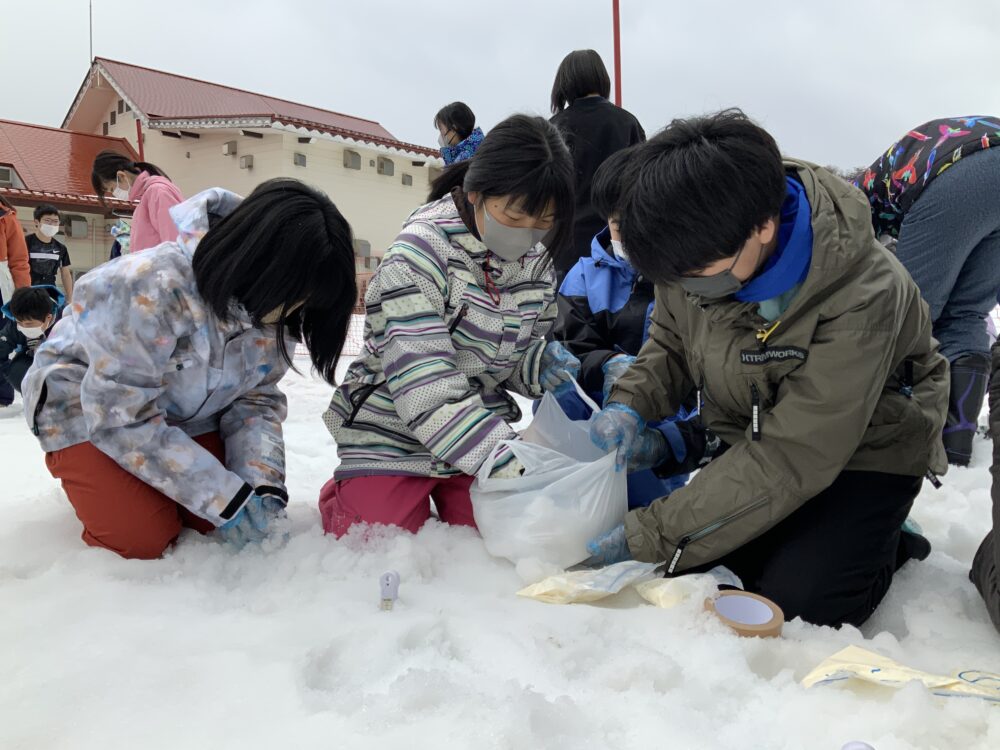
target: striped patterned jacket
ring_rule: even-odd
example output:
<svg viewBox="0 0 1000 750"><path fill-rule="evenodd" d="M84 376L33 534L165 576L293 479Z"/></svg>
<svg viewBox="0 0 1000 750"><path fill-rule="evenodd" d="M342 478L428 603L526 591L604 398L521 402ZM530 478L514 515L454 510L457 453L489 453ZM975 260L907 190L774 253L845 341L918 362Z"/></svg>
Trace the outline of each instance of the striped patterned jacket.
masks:
<svg viewBox="0 0 1000 750"><path fill-rule="evenodd" d="M374 475L448 476L474 473L499 442L515 435L508 423L520 420L520 410L507 390L534 399L540 398L539 369L545 339L556 315L554 278L538 245L520 261L506 262L489 252L464 223L452 195L418 209L407 221L370 283L366 296L365 347L337 390L323 419L338 445L340 464L335 473L337 480Z"/></svg>

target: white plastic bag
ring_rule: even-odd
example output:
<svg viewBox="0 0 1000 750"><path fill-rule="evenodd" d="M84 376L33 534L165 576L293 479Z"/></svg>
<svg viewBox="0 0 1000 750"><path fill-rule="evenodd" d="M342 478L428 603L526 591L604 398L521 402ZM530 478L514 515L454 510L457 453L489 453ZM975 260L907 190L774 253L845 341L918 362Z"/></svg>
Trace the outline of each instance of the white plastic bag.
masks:
<svg viewBox="0 0 1000 750"><path fill-rule="evenodd" d="M626 474L614 470L615 454L605 454L591 443L586 423L574 422L565 416L554 397L546 394L534 419L521 440L509 441L510 449L525 468L523 476L510 479L489 479L494 464L491 458L483 464L471 489L472 504L477 525L490 554L517 562L533 558L565 569L589 558L585 543L622 523L627 509Z"/></svg>

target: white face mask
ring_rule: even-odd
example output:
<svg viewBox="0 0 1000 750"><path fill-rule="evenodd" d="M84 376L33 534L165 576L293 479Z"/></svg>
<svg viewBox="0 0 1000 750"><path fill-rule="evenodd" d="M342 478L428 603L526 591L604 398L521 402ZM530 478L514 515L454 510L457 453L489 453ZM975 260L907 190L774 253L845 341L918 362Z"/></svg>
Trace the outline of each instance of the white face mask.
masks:
<svg viewBox="0 0 1000 750"><path fill-rule="evenodd" d="M30 340L36 339L42 337L46 330L42 327L27 327L17 324L18 331L26 338Z"/></svg>
<svg viewBox="0 0 1000 750"><path fill-rule="evenodd" d="M450 145L448 141L444 135L439 134L438 143L442 149Z"/></svg>
<svg viewBox="0 0 1000 750"><path fill-rule="evenodd" d="M623 248L622 242L619 240L611 240L612 249L614 254L619 260L627 262L629 258Z"/></svg>
<svg viewBox="0 0 1000 750"><path fill-rule="evenodd" d="M59 225L41 224L40 227L40 231L42 235L48 238L52 238L58 233L60 228Z"/></svg>
<svg viewBox="0 0 1000 750"><path fill-rule="evenodd" d="M128 200L129 196L129 189L123 189L120 184L119 178L116 177L116 187L112 190L112 195L115 199L122 200Z"/></svg>

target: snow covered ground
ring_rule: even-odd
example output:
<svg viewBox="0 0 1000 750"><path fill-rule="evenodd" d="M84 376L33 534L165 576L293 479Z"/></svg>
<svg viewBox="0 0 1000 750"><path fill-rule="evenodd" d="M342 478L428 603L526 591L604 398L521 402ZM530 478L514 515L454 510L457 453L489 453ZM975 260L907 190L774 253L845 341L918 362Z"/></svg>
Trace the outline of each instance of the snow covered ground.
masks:
<svg viewBox="0 0 1000 750"><path fill-rule="evenodd" d="M335 446L318 418L330 398L327 385L294 374L285 381L291 412L286 426L292 536L285 547L234 551L189 532L162 561L127 561L82 544L79 525L24 424L19 405L0 411L0 460L4 494L0 504L0 749L97 748L441 748L585 750L592 748L730 748L839 749L847 740L864 739L880 750L1000 747L1000 708L977 701L935 698L915 684L896 692L856 694L841 686L805 690L797 682L824 658L853 642L936 674L971 667L1000 673L1000 643L966 574L989 517L988 443L979 441L972 469L952 471L942 491L925 490L914 513L935 547L930 560L904 568L876 616L862 629L832 630L791 622L780 641L739 640L692 603L672 610L656 610L629 591L600 606L554 606L517 598L522 583L511 564L489 558L474 532L431 524L416 536L389 532L366 543L350 537L338 542L321 534L315 499L335 464ZM390 568L402 574L401 599L392 613L379 611L377 578Z"/></svg>

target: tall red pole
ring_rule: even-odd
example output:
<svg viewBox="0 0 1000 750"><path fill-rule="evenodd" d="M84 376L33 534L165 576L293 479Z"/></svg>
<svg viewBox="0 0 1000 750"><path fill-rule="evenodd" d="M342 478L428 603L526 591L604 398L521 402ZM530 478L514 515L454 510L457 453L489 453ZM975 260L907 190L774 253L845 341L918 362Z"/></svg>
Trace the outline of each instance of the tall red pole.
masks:
<svg viewBox="0 0 1000 750"><path fill-rule="evenodd" d="M622 103L621 92L621 56L620 33L620 23L619 0L613 0L613 27L614 49L614 68L615 90L615 104L620 107Z"/></svg>
<svg viewBox="0 0 1000 750"><path fill-rule="evenodd" d="M144 161L144 142L141 121L137 118L135 122L137 139L137 149L140 161Z"/></svg>

